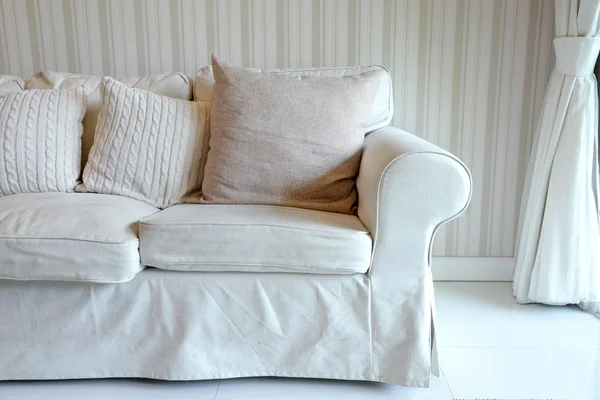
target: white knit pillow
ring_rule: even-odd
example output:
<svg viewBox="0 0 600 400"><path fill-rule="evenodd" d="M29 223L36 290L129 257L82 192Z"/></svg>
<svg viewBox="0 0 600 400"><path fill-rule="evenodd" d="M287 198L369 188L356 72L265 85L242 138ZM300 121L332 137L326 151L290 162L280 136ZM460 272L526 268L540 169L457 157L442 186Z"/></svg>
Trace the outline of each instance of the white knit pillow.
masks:
<svg viewBox="0 0 600 400"><path fill-rule="evenodd" d="M85 111L84 88L64 90L31 90L8 93L0 93L0 196L22 193L57 192L72 192L77 184L80 168L82 121Z"/></svg>
<svg viewBox="0 0 600 400"><path fill-rule="evenodd" d="M67 89L76 87L85 86L90 90L86 93L87 101L87 107L83 122L81 170L83 171L93 142L99 112L101 107L102 93L102 77L52 71L43 71L35 75L27 84L27 89L52 89ZM180 73L171 73L167 74L158 74L139 77L123 77L115 79L127 86L150 91L154 93L180 99L191 100L192 92L191 83L188 77ZM16 83L24 84L23 80L18 81L19 77L5 76L0 76L0 92L7 85L2 85L3 79L13 81L12 86L18 87Z"/></svg>
<svg viewBox="0 0 600 400"><path fill-rule="evenodd" d="M164 208L179 202L187 192L201 184L204 154L208 151L205 136L207 120L207 104L177 99L159 95L144 90L131 88L111 78L105 77L102 82L102 104L92 148L83 173L83 183L81 191L120 195L144 201L159 208Z"/></svg>

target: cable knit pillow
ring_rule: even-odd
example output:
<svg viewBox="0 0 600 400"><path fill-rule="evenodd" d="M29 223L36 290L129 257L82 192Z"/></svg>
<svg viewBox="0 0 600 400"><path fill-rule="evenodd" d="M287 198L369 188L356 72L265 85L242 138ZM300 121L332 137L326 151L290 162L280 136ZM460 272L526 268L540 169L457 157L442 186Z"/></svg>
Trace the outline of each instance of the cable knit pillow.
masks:
<svg viewBox="0 0 600 400"><path fill-rule="evenodd" d="M31 90L6 93L0 93L0 196L22 193L57 192L72 192L76 186L80 168L82 121L85 110L84 88L64 90Z"/></svg>
<svg viewBox="0 0 600 400"><path fill-rule="evenodd" d="M111 78L105 77L102 82L102 104L93 144L83 174L83 187L77 190L98 193L120 195L144 201L159 208L164 208L179 202L186 193L200 184L202 177L203 155L206 151L204 139L207 121L207 109L205 103L194 102L158 95L145 90L129 88L123 84Z"/></svg>
<svg viewBox="0 0 600 400"><path fill-rule="evenodd" d="M90 90L86 93L87 101L87 107L83 122L81 168L83 172L93 142L98 116L101 106L102 93L101 93L102 77L52 71L43 71L34 76L27 85L27 89L47 89L51 88L58 89L68 89L76 87L85 86ZM124 77L115 79L129 87L146 90L157 94L185 100L191 100L192 94L191 83L186 75L179 73L172 73L168 74L160 74L137 77ZM0 85L0 92L3 86Z"/></svg>
<svg viewBox="0 0 600 400"><path fill-rule="evenodd" d="M352 213L357 200L355 181L361 158L366 120L383 72L378 70L342 77L288 76L233 66L213 58L213 68L215 80L210 129L210 143L200 202L227 204L263 204L287 206L342 213Z"/></svg>

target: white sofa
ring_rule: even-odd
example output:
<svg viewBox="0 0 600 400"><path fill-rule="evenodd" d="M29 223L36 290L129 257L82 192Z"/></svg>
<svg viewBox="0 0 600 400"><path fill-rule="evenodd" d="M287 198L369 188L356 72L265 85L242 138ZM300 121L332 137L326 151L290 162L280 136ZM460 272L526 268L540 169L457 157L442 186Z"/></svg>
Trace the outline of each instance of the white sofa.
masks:
<svg viewBox="0 0 600 400"><path fill-rule="evenodd" d="M462 162L444 150L399 129L388 127L393 112L390 79L385 77L374 103L357 183L359 201L358 216L273 206L180 204L161 210L140 201L118 196L83 193L52 193L11 195L0 198L0 380L135 377L174 380L190 380L261 376L275 376L377 381L409 386L428 386L431 372L437 373L432 275L430 269L432 240L438 228L464 211L471 196L471 174ZM169 96L191 97L192 82L182 75L129 81L128 85L166 91ZM65 74L42 73L29 82L29 87L66 87ZM196 97L210 102L210 69L201 69L195 85ZM351 68L308 71L315 74L351 74Z"/></svg>

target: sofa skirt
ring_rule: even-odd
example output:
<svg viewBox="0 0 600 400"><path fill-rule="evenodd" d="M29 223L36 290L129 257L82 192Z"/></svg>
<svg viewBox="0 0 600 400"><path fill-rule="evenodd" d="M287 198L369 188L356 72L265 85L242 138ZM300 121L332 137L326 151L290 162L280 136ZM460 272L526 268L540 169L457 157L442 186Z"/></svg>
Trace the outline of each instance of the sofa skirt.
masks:
<svg viewBox="0 0 600 400"><path fill-rule="evenodd" d="M385 377L374 373L374 364L381 366L374 358L371 331L371 283L368 275L326 275L255 273L212 273L165 271L148 267L129 282L114 284L51 282L0 281L0 380L68 379L130 377L170 380L194 380L265 376L379 381L403 385L426 386L430 376L416 376L406 349L398 348L397 358L387 352L385 359L397 361L387 367ZM398 318L397 336L405 336L402 326L402 318Z"/></svg>
<svg viewBox="0 0 600 400"><path fill-rule="evenodd" d="M367 380L371 378L371 348L369 314L369 281L364 274L342 276L283 274L174 272L148 268L127 283L111 284L88 284L84 283L0 281L0 380L123 377L139 377L172 380L191 380L259 376L277 376Z"/></svg>

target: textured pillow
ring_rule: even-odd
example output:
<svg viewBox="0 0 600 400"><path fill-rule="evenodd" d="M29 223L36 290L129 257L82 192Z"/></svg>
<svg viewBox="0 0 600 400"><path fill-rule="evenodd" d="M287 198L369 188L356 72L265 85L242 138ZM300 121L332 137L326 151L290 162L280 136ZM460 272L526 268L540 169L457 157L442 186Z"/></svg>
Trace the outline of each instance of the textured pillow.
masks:
<svg viewBox="0 0 600 400"><path fill-rule="evenodd" d="M27 85L27 89L42 88L68 89L83 86L88 87L87 98L87 108L83 123L81 168L82 172L87 162L88 155L94 140L94 135L102 101L101 87L102 77L51 71L43 71L35 75ZM157 94L190 101L192 97L192 85L188 77L181 73L151 75L140 77L124 77L115 79L127 86L150 91Z"/></svg>
<svg viewBox="0 0 600 400"><path fill-rule="evenodd" d="M83 187L77 190L100 193L120 195L144 201L159 208L164 208L179 202L186 193L200 184L202 177L203 158L206 151L204 140L207 120L207 111L205 103L186 101L159 95L143 90L129 88L116 80L106 77L103 81L102 107L100 113L94 141L83 175Z"/></svg>
<svg viewBox="0 0 600 400"><path fill-rule="evenodd" d="M389 125L392 119L394 111L393 93L391 77L388 70L385 67L377 65L370 65L368 66L342 67L293 68L266 70L261 71L293 77L294 76L323 76L338 77L357 74L375 70L382 70L381 79L367 118L365 132L370 132ZM194 99L197 101L208 102L212 102L215 81L213 73L212 66L205 66L198 71L194 80Z"/></svg>
<svg viewBox="0 0 600 400"><path fill-rule="evenodd" d="M357 198L355 183L361 158L366 119L383 72L379 70L341 77L287 76L232 66L213 58L213 69L216 82L211 114L211 137L200 202L227 204L262 204L288 206L341 213L353 213Z"/></svg>
<svg viewBox="0 0 600 400"><path fill-rule="evenodd" d="M4 196L19 193L62 192L70 192L74 190L79 175L81 147L82 119L85 112L84 88L64 90L31 90L8 93L0 93L0 195Z"/></svg>

